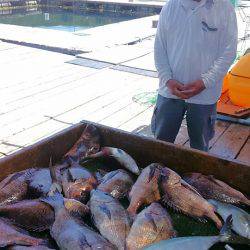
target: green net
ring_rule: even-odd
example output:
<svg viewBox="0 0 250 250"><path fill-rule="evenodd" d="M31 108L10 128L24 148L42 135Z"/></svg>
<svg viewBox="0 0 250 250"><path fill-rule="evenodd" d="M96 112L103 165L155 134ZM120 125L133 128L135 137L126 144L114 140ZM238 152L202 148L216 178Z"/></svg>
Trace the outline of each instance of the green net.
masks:
<svg viewBox="0 0 250 250"><path fill-rule="evenodd" d="M238 6L238 0L231 0L231 2L235 8L236 7Z"/></svg>

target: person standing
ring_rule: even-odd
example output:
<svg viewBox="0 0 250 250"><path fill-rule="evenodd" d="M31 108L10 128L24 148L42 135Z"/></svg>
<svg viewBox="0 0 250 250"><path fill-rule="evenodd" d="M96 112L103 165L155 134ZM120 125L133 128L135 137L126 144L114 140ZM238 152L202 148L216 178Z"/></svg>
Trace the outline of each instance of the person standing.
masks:
<svg viewBox="0 0 250 250"><path fill-rule="evenodd" d="M236 56L237 46L237 21L235 11L233 6L229 0L169 0L163 8L160 14L154 46L154 53L155 63L159 78L159 87L157 101L152 118L151 125L152 131L156 138L162 140L174 143L182 122L184 115L186 114L187 127L190 140L190 147L205 151L209 150L209 141L214 135L214 129L216 117L216 104L220 96L222 87L222 80Z"/></svg>

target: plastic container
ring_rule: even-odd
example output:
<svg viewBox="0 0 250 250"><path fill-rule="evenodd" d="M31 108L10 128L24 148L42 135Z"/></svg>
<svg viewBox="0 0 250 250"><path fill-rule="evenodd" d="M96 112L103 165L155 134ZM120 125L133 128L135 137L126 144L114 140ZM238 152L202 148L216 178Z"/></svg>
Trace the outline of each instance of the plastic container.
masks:
<svg viewBox="0 0 250 250"><path fill-rule="evenodd" d="M245 54L239 61L232 69L229 74L228 77L229 92L228 93L231 100L233 104L247 108L249 108L250 106L250 54Z"/></svg>
<svg viewBox="0 0 250 250"><path fill-rule="evenodd" d="M222 94L229 90L229 83L228 79L229 77L229 73L227 73L227 74L224 78L222 87L222 91L221 94Z"/></svg>

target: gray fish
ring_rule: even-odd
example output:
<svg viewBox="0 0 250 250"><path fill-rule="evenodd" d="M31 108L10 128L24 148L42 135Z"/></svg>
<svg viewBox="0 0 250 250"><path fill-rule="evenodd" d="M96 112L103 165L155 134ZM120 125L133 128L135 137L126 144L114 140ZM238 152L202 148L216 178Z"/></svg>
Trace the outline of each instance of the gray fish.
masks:
<svg viewBox="0 0 250 250"><path fill-rule="evenodd" d="M132 250L141 249L153 243L159 242L159 241L171 238L176 236L176 232L173 228L170 216L164 208L160 204L156 203L152 203L151 205L143 210L137 215L126 240L127 244L127 249Z"/></svg>
<svg viewBox="0 0 250 250"><path fill-rule="evenodd" d="M215 244L219 242L229 242L232 240L233 236L230 229L232 221L232 217L229 217L220 232L220 235L214 236L202 236L184 237L180 237L167 240L164 240L144 248L146 250L160 250L164 249L171 250L199 250L207 250ZM238 243L241 243L239 238ZM246 242L241 242L244 243Z"/></svg>
<svg viewBox="0 0 250 250"><path fill-rule="evenodd" d="M183 177L184 180L197 189L200 194L206 199L211 199L218 200L222 202L234 204L242 204L250 206L250 200L237 190L231 187L227 184L215 178L211 175L206 176L200 173L186 173Z"/></svg>
<svg viewBox="0 0 250 250"><path fill-rule="evenodd" d="M14 224L27 230L40 232L49 229L53 223L55 219L53 208L49 205L36 199L37 200L23 200L13 204L3 205L5 206L0 206L0 216L9 220ZM78 201L71 199L64 199L65 206L69 212L73 214L77 214L82 217L89 213L89 208L85 205Z"/></svg>
<svg viewBox="0 0 250 250"><path fill-rule="evenodd" d="M27 196L28 191L28 187L27 178L36 170L34 169L29 169L24 171L18 172L15 173L10 175L0 182L0 205L12 204L23 199Z"/></svg>
<svg viewBox="0 0 250 250"><path fill-rule="evenodd" d="M207 200L212 204L213 204L216 209L216 211L223 219L224 221L230 215L232 215L233 220L232 227L233 230L240 235L249 239L250 239L250 214L249 214L245 211L237 207L230 204L226 204L218 201L212 200Z"/></svg>
<svg viewBox="0 0 250 250"><path fill-rule="evenodd" d="M42 196L47 196L47 194L51 191L51 187L53 183L52 178L56 178L58 184L59 183L61 182L61 169L65 167L65 163L61 165L49 166L49 168L38 168L33 171L31 175L27 178L28 186L28 192L29 198L39 198ZM56 176L51 175L52 168L54 168L53 172Z"/></svg>
<svg viewBox="0 0 250 250"><path fill-rule="evenodd" d="M192 217L197 218L202 221L206 217L211 219L215 222L217 227L221 229L222 223L218 217L215 213L215 207L206 200L191 186L183 180L181 178L178 174L169 168L166 167L162 169L160 185L163 195L162 199L163 203L174 209Z"/></svg>
<svg viewBox="0 0 250 250"><path fill-rule="evenodd" d="M133 186L129 194L130 204L127 210L132 216L134 216L139 208L143 205L147 205L152 203L161 199L161 197L158 183L159 181L160 176L162 167L163 166L157 163L153 163L148 166L142 170L142 172Z"/></svg>
<svg viewBox="0 0 250 250"><path fill-rule="evenodd" d="M132 173L138 175L140 174L140 171L138 166L134 159L127 153L124 150L116 148L110 147L102 147L100 151L94 154L92 154L82 159L83 162L88 160L91 159L99 158L104 157L111 157L118 161L122 167L128 170Z"/></svg>
<svg viewBox="0 0 250 250"><path fill-rule="evenodd" d="M98 190L91 190L91 197L89 202L90 204L90 208L93 220L96 226L102 235L106 238L120 250L126 249L126 238L129 232L130 228L130 221L129 216L127 212L121 205L117 200L108 194Z"/></svg>
<svg viewBox="0 0 250 250"><path fill-rule="evenodd" d="M134 183L132 178L125 170L119 169L118 170L112 171L106 174L102 179L102 181L97 188L97 189L107 193L111 194L113 197L118 199L123 198L127 195L131 188L133 184Z"/></svg>
<svg viewBox="0 0 250 250"><path fill-rule="evenodd" d="M76 217L69 213L65 207L63 198L61 194L57 193L55 195L41 199L43 202L47 203L53 207L55 212L55 220L50 230L50 234L55 240L60 249L67 250L95 250L99 249L108 250L112 250L116 248L111 244L99 234L93 231L80 220Z"/></svg>
<svg viewBox="0 0 250 250"><path fill-rule="evenodd" d="M46 242L42 239L36 238L29 236L29 234L25 231L18 228L12 225L8 222L6 220L0 219L0 247L5 247L18 244L20 245L29 246L35 246L44 244Z"/></svg>
<svg viewBox="0 0 250 250"><path fill-rule="evenodd" d="M11 246L6 249L11 250L54 250L56 249L49 248L46 246L38 245L40 246L25 246L17 245L15 246Z"/></svg>
<svg viewBox="0 0 250 250"><path fill-rule="evenodd" d="M75 167L72 167L63 172L62 181L63 190L65 197L75 199L85 203L88 201L90 192L93 189L97 187L98 183L96 179L86 168L79 166L81 165L76 166L75 164Z"/></svg>

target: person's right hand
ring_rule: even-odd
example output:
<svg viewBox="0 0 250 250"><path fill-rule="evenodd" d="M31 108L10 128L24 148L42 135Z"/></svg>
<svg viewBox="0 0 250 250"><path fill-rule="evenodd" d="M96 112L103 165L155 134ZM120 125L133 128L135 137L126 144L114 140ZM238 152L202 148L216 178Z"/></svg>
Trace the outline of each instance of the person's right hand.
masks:
<svg viewBox="0 0 250 250"><path fill-rule="evenodd" d="M184 84L183 84L176 80L172 79L171 79L167 81L166 85L172 94L182 99L186 99L189 97L184 93L181 92L184 90L185 90L185 88Z"/></svg>

